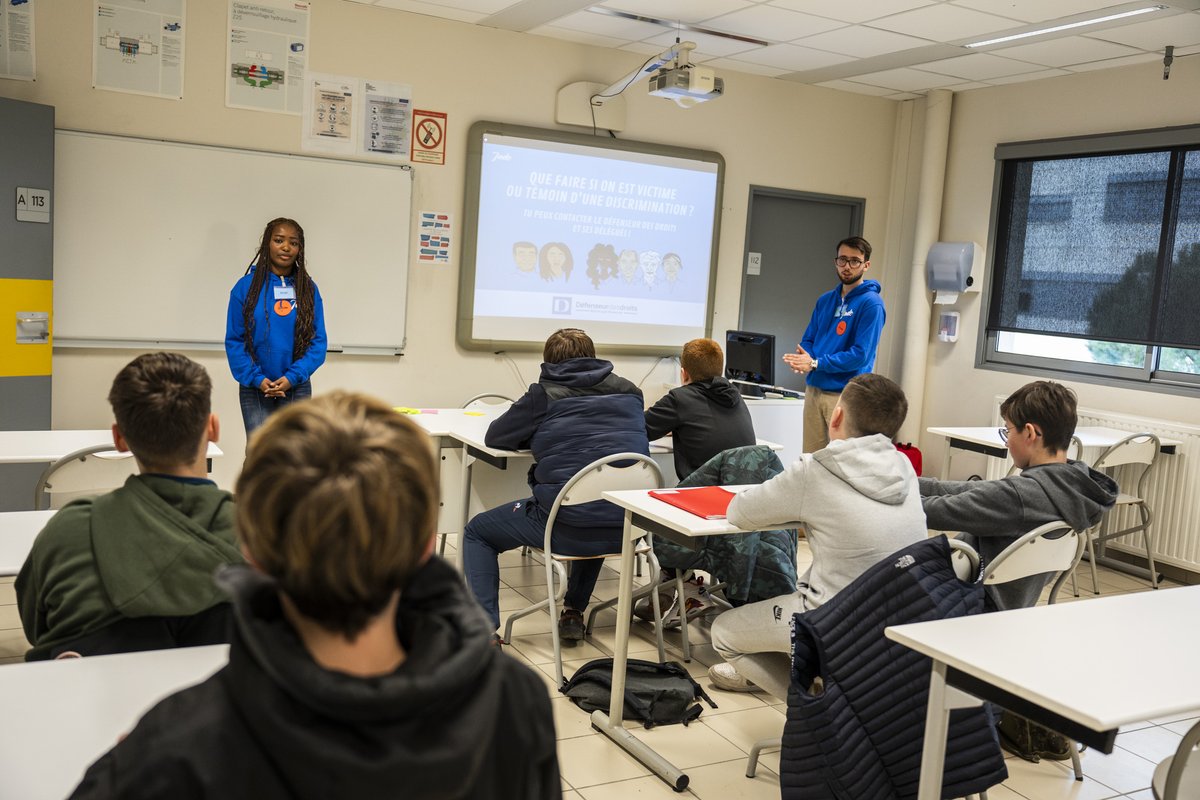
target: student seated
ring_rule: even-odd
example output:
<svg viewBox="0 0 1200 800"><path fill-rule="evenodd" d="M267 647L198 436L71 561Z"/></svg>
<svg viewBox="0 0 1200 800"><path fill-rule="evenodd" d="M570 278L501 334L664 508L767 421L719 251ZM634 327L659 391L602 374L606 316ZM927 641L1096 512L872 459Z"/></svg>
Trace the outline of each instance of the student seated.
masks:
<svg viewBox="0 0 1200 800"><path fill-rule="evenodd" d="M777 476L736 496L726 512L730 523L749 530L771 528L790 521L802 521L812 556L811 568L799 579L797 592L724 612L712 624L712 645L727 661L708 670L715 687L732 691L750 691L760 687L778 699L786 699L790 678L791 616L819 606L884 557L928 536L915 476L909 460L895 449L892 440L907 414L907 401L899 386L882 376L868 372L850 379L840 396L828 423L829 445L813 454L804 454Z"/></svg>
<svg viewBox="0 0 1200 800"><path fill-rule="evenodd" d="M1002 434L1010 454L1020 473L993 481L942 481L930 478L919 479L920 493L930 529L962 532L986 564L1020 536L1045 523L1061 519L1079 532L1094 526L1114 503L1119 489L1111 478L1094 470L1083 462L1068 460L1066 456L1077 422L1075 393L1058 383L1037 380L1018 389L1001 404ZM988 587L986 598L993 611L1035 606L1049 575L1038 575Z"/></svg>
<svg viewBox="0 0 1200 800"><path fill-rule="evenodd" d="M686 478L715 455L727 449L756 444L756 439L750 414L740 393L722 374L724 358L720 345L712 339L694 339L684 344L680 358L682 386L672 389L644 414L648 438L652 440L672 434L674 464L678 480Z"/></svg>
<svg viewBox="0 0 1200 800"><path fill-rule="evenodd" d="M494 629L499 627L499 553L526 545L542 548L547 517L562 486L579 470L598 458L622 452L649 453L641 391L632 383L616 375L610 362L596 358L594 343L584 331L567 327L552 334L545 343L540 379L501 416L492 422L485 436L486 446L503 449L531 449L535 462L528 475L533 496L477 514L465 527L463 541L463 564L466 581L491 620ZM565 555L584 556L620 552L624 517L620 508L603 500L560 508L553 533L554 552ZM584 637L583 616L603 563L599 558L572 562L562 612L558 622L561 642L572 647Z"/></svg>
<svg viewBox="0 0 1200 800"><path fill-rule="evenodd" d="M378 400L338 392L288 407L271 416L252 440L237 487L239 540L252 567L227 568L217 578L234 598L235 622L228 665L203 683L173 695L150 710L127 737L90 767L73 797L350 798L557 798L561 793L549 696L541 678L491 645L491 627L451 566L432 555L438 507L436 462L427 435Z"/></svg>
<svg viewBox="0 0 1200 800"><path fill-rule="evenodd" d="M111 427L116 450L133 453L139 472L120 488L99 497L74 500L53 516L38 536L14 584L25 635L33 645L26 660L50 659L70 650L84 655L228 642L229 608L223 593L213 584L212 575L220 565L243 562L233 534L233 497L206 477L206 445L218 440L219 422L211 410L211 380L202 366L177 353L152 353L137 357L117 374L108 397L117 422Z"/></svg>

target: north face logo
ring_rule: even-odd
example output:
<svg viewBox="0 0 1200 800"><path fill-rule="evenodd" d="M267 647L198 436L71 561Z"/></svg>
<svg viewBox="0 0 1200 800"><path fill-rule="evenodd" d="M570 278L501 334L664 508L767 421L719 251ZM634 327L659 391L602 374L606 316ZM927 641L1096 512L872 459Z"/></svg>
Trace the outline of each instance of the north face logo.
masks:
<svg viewBox="0 0 1200 800"><path fill-rule="evenodd" d="M905 555L897 560L893 567L900 569L904 569L910 567L916 563L915 558L910 555Z"/></svg>

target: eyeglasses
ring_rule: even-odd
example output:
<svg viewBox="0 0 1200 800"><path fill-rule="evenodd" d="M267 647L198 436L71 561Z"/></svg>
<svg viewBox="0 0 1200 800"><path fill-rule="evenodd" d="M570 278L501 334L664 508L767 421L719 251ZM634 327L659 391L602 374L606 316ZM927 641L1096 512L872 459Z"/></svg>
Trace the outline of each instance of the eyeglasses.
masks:
<svg viewBox="0 0 1200 800"><path fill-rule="evenodd" d="M857 258L849 258L842 256L835 257L835 264L840 267L851 266L856 268L866 263L864 260Z"/></svg>
<svg viewBox="0 0 1200 800"><path fill-rule="evenodd" d="M1009 429L1006 427L1000 427L997 429L1002 443L1007 444L1009 436Z"/></svg>

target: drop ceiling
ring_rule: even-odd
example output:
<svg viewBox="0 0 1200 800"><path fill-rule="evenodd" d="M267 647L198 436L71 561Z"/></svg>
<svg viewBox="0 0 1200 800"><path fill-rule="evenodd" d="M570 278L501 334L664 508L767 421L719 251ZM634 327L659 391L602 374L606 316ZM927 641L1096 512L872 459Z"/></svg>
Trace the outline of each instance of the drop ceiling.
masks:
<svg viewBox="0 0 1200 800"><path fill-rule="evenodd" d="M1114 3L1090 0L601 0L350 0L370 5L625 51L651 56L681 39L698 43L691 60L725 72L742 72L895 99L910 99L937 87L958 91L1146 62L1162 62L1166 45L1174 46L1174 58L1200 57L1200 0ZM1160 10L971 49L965 44L1157 6Z"/></svg>

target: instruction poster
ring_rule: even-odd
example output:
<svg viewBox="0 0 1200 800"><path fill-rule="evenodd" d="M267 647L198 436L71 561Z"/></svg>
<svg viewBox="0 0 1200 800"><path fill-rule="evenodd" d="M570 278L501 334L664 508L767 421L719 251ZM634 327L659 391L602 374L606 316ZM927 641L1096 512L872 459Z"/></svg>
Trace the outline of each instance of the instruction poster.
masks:
<svg viewBox="0 0 1200 800"><path fill-rule="evenodd" d="M361 153L382 157L390 160L407 161L409 154L409 141L412 117L411 87L407 85L365 80L362 84L362 98Z"/></svg>
<svg viewBox="0 0 1200 800"><path fill-rule="evenodd" d="M287 2L230 0L229 11L229 33L226 69L226 105L230 107L301 115L305 104L304 97L308 56L310 3L297 0Z"/></svg>
<svg viewBox="0 0 1200 800"><path fill-rule="evenodd" d="M302 149L347 155L354 154L356 143L355 135L358 106L358 89L356 79L315 73L311 73L307 76L303 116L305 120Z"/></svg>
<svg viewBox="0 0 1200 800"><path fill-rule="evenodd" d="M99 0L93 4L94 34L93 43L93 87L103 89L182 100L184 70L185 0Z"/></svg>
<svg viewBox="0 0 1200 800"><path fill-rule="evenodd" d="M447 212L421 211L418 216L417 261L436 264L449 264L452 246L452 234L451 215Z"/></svg>
<svg viewBox="0 0 1200 800"><path fill-rule="evenodd" d="M413 110L413 125L411 159L415 163L445 165L447 115L443 112L420 110Z"/></svg>
<svg viewBox="0 0 1200 800"><path fill-rule="evenodd" d="M11 1L0 3L0 78L27 80L33 80L35 73L33 15L31 2L13 3Z"/></svg>

